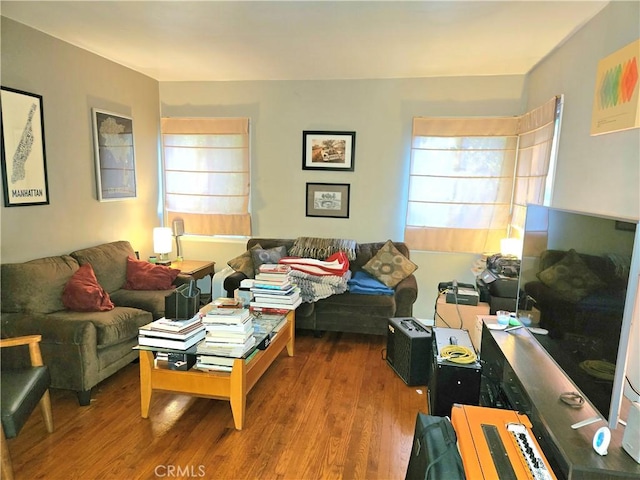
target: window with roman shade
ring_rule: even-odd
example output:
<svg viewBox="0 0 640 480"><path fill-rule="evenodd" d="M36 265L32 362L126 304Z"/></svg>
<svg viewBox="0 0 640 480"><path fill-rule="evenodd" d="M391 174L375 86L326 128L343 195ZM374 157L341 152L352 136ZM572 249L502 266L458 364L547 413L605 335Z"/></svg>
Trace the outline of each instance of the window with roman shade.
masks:
<svg viewBox="0 0 640 480"><path fill-rule="evenodd" d="M563 103L562 95L550 100L543 105L521 116L519 123L519 140L517 166L515 174L515 180L512 212L508 234L513 238L521 238L524 230L526 208L526 204L543 205L550 205L551 192L555 168L556 149Z"/></svg>
<svg viewBox="0 0 640 480"><path fill-rule="evenodd" d="M560 97L555 97L544 105L524 115L515 117L455 118L415 117L413 123L409 188L404 240L411 249L418 250L478 253L500 251L500 240L507 237L518 238L522 230L527 203L543 204L556 130L556 119L559 114Z"/></svg>
<svg viewBox="0 0 640 480"><path fill-rule="evenodd" d="M251 220L249 210L250 178L249 118L162 118L162 131L164 186L164 210L168 225L176 218L184 219L185 233L201 235L228 235L251 236Z"/></svg>

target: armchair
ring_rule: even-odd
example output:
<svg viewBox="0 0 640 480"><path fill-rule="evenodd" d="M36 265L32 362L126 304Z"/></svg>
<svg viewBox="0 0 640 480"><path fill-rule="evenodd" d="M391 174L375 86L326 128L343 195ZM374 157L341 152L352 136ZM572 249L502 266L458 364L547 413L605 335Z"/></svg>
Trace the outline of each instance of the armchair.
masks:
<svg viewBox="0 0 640 480"><path fill-rule="evenodd" d="M0 438L2 461L2 477L8 480L13 480L13 469L6 439L16 437L33 411L35 407L39 402L46 428L49 433L53 432L53 420L49 390L50 378L48 368L43 363L39 343L41 339L41 335L31 335L21 337L9 338L0 340L0 348L22 346L28 345L31 367L0 371L0 382L2 434Z"/></svg>

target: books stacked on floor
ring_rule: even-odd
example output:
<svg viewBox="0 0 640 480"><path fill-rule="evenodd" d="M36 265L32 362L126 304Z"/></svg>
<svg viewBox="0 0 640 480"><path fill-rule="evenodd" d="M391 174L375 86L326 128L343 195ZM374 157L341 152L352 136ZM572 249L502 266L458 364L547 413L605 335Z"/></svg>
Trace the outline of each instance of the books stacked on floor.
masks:
<svg viewBox="0 0 640 480"><path fill-rule="evenodd" d="M196 350L197 358L196 367L203 369L212 364L222 367L227 367L231 365L220 365L213 363L214 358L203 358L207 357L227 357L240 358L255 345L255 339L253 335L253 323L251 315L248 309L211 308L202 319L206 333L204 341L199 344ZM221 368L218 370L229 371L230 370Z"/></svg>
<svg viewBox="0 0 640 480"><path fill-rule="evenodd" d="M264 264L259 267L259 271L255 276L251 290L254 299L250 302L250 308L254 311L258 311L264 313L286 313L290 310L295 310L301 303L300 289L291 282L289 275L291 267L287 265L279 264Z"/></svg>
<svg viewBox="0 0 640 480"><path fill-rule="evenodd" d="M174 320L162 318L139 328L138 345L143 346L180 350L187 350L195 345L204 338L206 334L206 330L199 314L196 314L193 318L186 320Z"/></svg>

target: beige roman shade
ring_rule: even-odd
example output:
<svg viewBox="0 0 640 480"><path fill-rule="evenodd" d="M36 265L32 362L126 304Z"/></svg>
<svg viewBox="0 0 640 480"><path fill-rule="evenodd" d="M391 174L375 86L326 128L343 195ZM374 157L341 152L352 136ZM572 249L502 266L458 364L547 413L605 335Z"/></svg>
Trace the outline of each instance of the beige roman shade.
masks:
<svg viewBox="0 0 640 480"><path fill-rule="evenodd" d="M405 234L405 241L411 249L420 250L479 253L500 251L500 240L509 236L520 237L527 203L542 204L555 130L556 101L555 97L544 105L522 116L493 118L451 118L415 117L413 123L410 173Z"/></svg>
<svg viewBox="0 0 640 480"><path fill-rule="evenodd" d="M162 135L165 191L164 196L164 209L169 223L176 218L183 218L186 234L251 236L251 220L249 212L250 172L249 137L249 118L162 118Z"/></svg>

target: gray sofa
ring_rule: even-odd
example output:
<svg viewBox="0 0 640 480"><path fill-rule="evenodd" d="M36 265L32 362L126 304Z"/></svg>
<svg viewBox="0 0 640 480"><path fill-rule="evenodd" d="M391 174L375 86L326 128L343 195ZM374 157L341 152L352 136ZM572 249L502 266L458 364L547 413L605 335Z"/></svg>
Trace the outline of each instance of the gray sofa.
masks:
<svg viewBox="0 0 640 480"><path fill-rule="evenodd" d="M388 318L393 317L412 317L412 309L418 294L417 280L412 273L394 287L394 295L366 295L347 292L330 296L312 303L304 303L296 309L296 328L312 330L318 334L324 331L351 332L367 334L386 335L388 328ZM362 268L382 247L387 242L356 243L356 258L350 261L349 269L354 273ZM247 251L258 244L265 250L284 245L289 253L295 243L295 239L276 239L252 238L247 243ZM241 272L236 272L225 278L224 287L228 296L233 297L234 291L239 287L241 280L248 278ZM393 244L405 257L409 258L409 250L403 242L393 242Z"/></svg>
<svg viewBox="0 0 640 480"><path fill-rule="evenodd" d="M127 257L136 255L128 241L117 241L58 256L37 259L27 262L1 265L1 333L3 338L34 334L42 335L41 348L43 359L51 374L51 388L76 390L80 405L89 405L92 387L137 358L137 352L131 348L137 344L138 328L164 315L164 300L173 290L127 290L123 288L127 279ZM61 298L66 284L80 266L89 262L101 287L107 292L115 307L110 311L80 312L66 309ZM178 285L191 281L191 276L179 274L173 285ZM3 356L3 362L15 363L16 359Z"/></svg>

